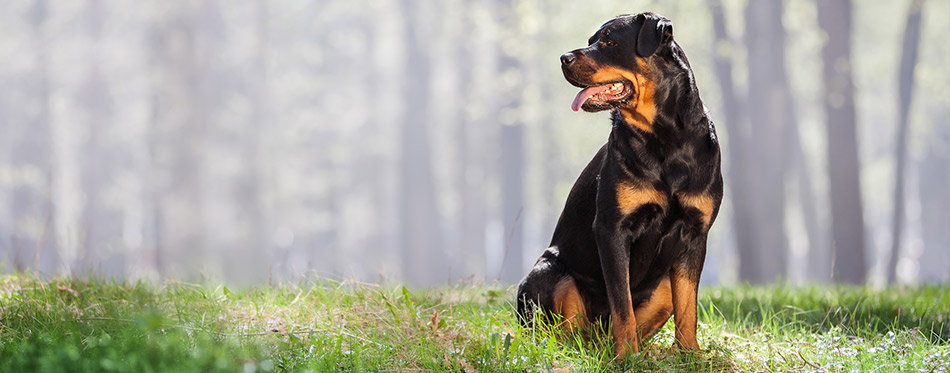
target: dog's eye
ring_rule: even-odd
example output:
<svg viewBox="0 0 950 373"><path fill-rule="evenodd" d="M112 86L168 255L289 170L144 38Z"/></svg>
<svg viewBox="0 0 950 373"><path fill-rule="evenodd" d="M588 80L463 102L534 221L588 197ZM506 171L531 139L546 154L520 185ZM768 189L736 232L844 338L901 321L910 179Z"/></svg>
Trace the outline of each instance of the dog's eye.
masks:
<svg viewBox="0 0 950 373"><path fill-rule="evenodd" d="M601 42L605 47L612 47L616 45L616 43L608 38L603 38L602 37Z"/></svg>

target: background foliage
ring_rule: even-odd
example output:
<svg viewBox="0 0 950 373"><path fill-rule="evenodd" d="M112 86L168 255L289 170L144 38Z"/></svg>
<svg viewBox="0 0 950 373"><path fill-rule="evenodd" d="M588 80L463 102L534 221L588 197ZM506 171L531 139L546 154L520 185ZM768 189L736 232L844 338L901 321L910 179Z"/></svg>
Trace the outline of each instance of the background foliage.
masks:
<svg viewBox="0 0 950 373"><path fill-rule="evenodd" d="M241 284L296 278L311 270L325 276L375 281L383 275L417 285L445 284L460 279L518 281L545 246L573 180L608 136L607 114L572 113L567 107L576 92L561 76L557 56L580 46L601 23L616 15L651 10L673 19L676 39L688 54L704 99L719 127L728 182L723 210L711 233L704 285L785 280L795 283L832 281L832 262L848 282L887 282L892 247L896 247L895 280L906 283L950 281L950 232L944 228L950 209L950 66L946 1L863 1L749 0L652 2L440 1L237 0L57 2L34 0L0 3L0 259L6 272L32 268L46 274L84 274L91 270L122 278L218 278ZM899 81L905 33L921 5L919 52L911 70L905 169L897 164L901 131ZM828 113L852 98L855 134L841 138L830 131ZM828 154L855 142L856 160L837 167ZM822 49L832 40L850 42L850 54L829 57ZM830 73L853 80L853 93L829 89ZM856 177L853 186L835 192L829 174Z"/></svg>

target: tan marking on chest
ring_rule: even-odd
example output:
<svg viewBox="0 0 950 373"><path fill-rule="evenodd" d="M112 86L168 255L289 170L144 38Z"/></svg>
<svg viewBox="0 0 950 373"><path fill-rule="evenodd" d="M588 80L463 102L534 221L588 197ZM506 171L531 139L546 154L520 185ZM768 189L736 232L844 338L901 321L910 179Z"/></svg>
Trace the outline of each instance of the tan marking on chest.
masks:
<svg viewBox="0 0 950 373"><path fill-rule="evenodd" d="M656 189L636 187L636 186L620 183L617 188L617 204L621 213L625 215L632 213L640 206L650 203L654 203L663 206L667 205L667 196Z"/></svg>
<svg viewBox="0 0 950 373"><path fill-rule="evenodd" d="M702 215L702 218L706 228L709 228L713 212L715 208L715 199L708 194L691 194L681 193L676 196L683 207L689 207L694 208L700 211Z"/></svg>

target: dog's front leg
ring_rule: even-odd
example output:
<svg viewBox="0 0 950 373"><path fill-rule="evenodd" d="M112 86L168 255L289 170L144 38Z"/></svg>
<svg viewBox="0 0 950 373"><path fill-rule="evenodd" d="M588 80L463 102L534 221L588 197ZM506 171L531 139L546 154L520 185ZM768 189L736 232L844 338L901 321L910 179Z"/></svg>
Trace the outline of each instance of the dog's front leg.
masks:
<svg viewBox="0 0 950 373"><path fill-rule="evenodd" d="M672 267L670 271L671 288L675 329L675 345L682 349L699 350L699 346L696 335L697 325L697 291L706 251L706 238L704 234L702 237L694 239L687 244L689 252L682 256Z"/></svg>
<svg viewBox="0 0 950 373"><path fill-rule="evenodd" d="M619 228L617 223L599 217L594 224L595 236L605 281L609 303L613 338L615 342L615 350L617 357L621 357L630 352L636 353L639 351L636 331L637 323L632 305L629 273L630 254L629 245L629 232Z"/></svg>
<svg viewBox="0 0 950 373"><path fill-rule="evenodd" d="M597 198L597 210L593 227L608 297L612 324L612 331L616 344L615 351L619 357L631 352L639 352L637 336L637 321L634 314L631 296L631 284L639 284L646 269L640 268L651 261L630 257L634 254L631 247L663 213L663 208L666 204L666 195L650 187L630 184L617 180L615 170L609 167L609 163L602 169ZM638 268L631 268L632 260ZM630 278L632 274L639 278Z"/></svg>

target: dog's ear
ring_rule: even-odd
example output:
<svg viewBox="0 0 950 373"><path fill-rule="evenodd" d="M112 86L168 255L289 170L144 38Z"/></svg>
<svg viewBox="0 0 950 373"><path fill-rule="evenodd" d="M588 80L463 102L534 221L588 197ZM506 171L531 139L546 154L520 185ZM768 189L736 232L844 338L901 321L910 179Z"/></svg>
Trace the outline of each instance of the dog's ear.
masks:
<svg viewBox="0 0 950 373"><path fill-rule="evenodd" d="M651 13L638 15L643 17L643 23L638 35L637 46L637 53L642 57L648 57L657 51L659 46L669 41L673 35L673 27L671 21L664 17Z"/></svg>

